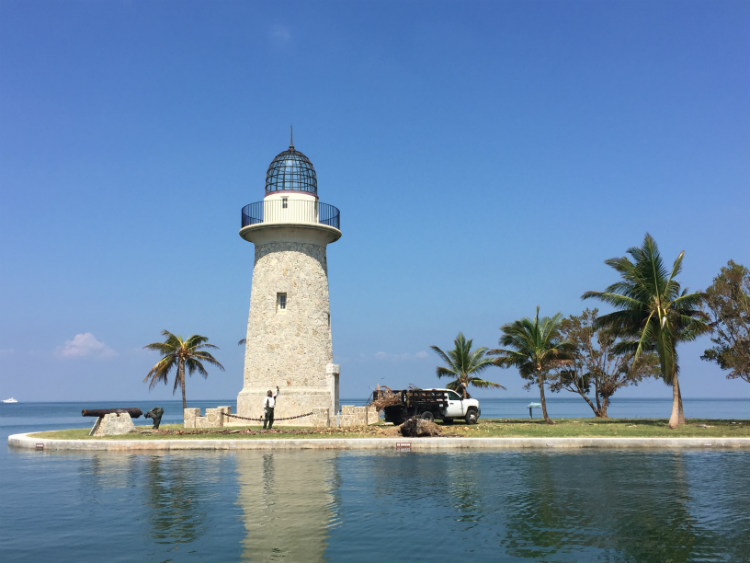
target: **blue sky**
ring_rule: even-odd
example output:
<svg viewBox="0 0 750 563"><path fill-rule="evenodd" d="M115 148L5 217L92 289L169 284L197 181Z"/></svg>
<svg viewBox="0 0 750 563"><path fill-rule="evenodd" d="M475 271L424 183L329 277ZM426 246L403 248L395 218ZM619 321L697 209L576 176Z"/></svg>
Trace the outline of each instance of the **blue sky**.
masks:
<svg viewBox="0 0 750 563"><path fill-rule="evenodd" d="M341 367L341 396L364 398L376 384L435 386L437 358L428 346L449 347L460 330L481 346L496 347L502 325L535 312L575 314L596 303L580 301L583 291L603 289L617 278L604 263L653 234L668 264L684 249L683 287L703 290L729 258L750 266L750 4L744 1L266 2L115 1L27 2L2 0L0 10L0 394L30 401L172 398L171 385L149 392L142 379L158 358L142 346L161 339L160 330L209 336L226 371L188 380L188 399L228 399L242 389L242 349L235 344L246 332L254 248L238 236L241 206L263 198L266 167L288 144L290 123L294 125L296 147L310 157L318 174L320 199L341 209L343 237L328 249L334 354ZM708 340L679 347L685 398L748 396L747 383L727 380L719 368L698 359ZM482 396L527 396L517 371L495 369L486 375L509 388ZM619 396L670 397L670 388L654 380Z"/></svg>

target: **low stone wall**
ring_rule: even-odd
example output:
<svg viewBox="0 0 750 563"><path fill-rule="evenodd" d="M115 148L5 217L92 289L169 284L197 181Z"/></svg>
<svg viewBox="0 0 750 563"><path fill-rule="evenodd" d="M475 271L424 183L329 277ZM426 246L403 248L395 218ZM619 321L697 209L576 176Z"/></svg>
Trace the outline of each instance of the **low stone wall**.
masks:
<svg viewBox="0 0 750 563"><path fill-rule="evenodd" d="M201 412L200 408L190 408L184 409L184 427L187 429L199 429L224 427L228 419L227 414L231 414L231 406L220 406L215 408L207 408L205 416L201 416Z"/></svg>
<svg viewBox="0 0 750 563"><path fill-rule="evenodd" d="M394 437L349 439L333 438L298 439L229 439L101 440L67 440L33 437L27 434L17 434L8 436L8 447L41 451L170 451L185 450L226 451L245 450L296 450L329 449L352 450L362 449L375 450L431 452L466 449L527 451L534 450L552 450L573 451L581 449L646 449L654 451L662 451L666 449L692 449L706 451L725 449L750 450L750 438L545 438L465 438L461 437L417 438Z"/></svg>
<svg viewBox="0 0 750 563"><path fill-rule="evenodd" d="M343 427L369 425L376 424L379 420L379 415L377 410L373 405L363 406L342 405L340 414L338 417L338 426Z"/></svg>
<svg viewBox="0 0 750 563"><path fill-rule="evenodd" d="M325 408L313 408L312 411L312 415L304 418L305 422L312 426L317 427L326 427L330 426L329 409ZM282 420L279 424L283 425L286 423Z"/></svg>
<svg viewBox="0 0 750 563"><path fill-rule="evenodd" d="M341 413L331 418L328 408L313 408L310 415L291 420L284 420L282 416L274 421L275 426L300 426L322 427L337 426L344 427L376 424L379 420L378 411L372 406L361 406L341 405ZM184 428L189 429L215 428L233 426L252 426L262 424L262 419L250 419L242 417L228 416L233 414L230 406L221 406L206 409L206 414L202 417L200 408L189 408L184 410Z"/></svg>

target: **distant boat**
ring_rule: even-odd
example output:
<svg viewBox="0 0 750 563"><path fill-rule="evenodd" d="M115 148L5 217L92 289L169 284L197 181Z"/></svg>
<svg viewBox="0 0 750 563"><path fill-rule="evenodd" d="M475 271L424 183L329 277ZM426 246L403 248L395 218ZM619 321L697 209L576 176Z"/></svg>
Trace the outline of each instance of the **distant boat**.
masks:
<svg viewBox="0 0 750 563"><path fill-rule="evenodd" d="M12 397L2 400L3 403L8 404L19 403L17 402L19 401Z"/></svg>

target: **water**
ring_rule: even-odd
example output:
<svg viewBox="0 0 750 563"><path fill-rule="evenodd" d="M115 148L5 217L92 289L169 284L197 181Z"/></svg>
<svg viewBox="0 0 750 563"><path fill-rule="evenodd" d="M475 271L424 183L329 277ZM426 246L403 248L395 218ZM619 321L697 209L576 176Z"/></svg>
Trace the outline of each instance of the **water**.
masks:
<svg viewBox="0 0 750 563"><path fill-rule="evenodd" d="M3 562L107 560L112 561L307 561L314 562L457 561L488 562L505 561L750 561L750 451L644 451L616 450L567 453L538 451L464 452L431 454L322 451L133 453L58 453L12 450L0 447L0 489L4 498L0 518L0 541ZM92 425L80 416L80 410L105 404L41 403L0 406L2 440L13 432ZM485 416L528 416L492 412L512 407L514 403L482 401ZM724 401L712 407L686 404L687 409L727 412L748 407ZM180 421L180 402L161 403L166 409L165 423ZM633 404L630 408L651 418L650 406ZM231 403L214 401L189 405L205 407ZM155 402L115 405L151 408Z"/></svg>

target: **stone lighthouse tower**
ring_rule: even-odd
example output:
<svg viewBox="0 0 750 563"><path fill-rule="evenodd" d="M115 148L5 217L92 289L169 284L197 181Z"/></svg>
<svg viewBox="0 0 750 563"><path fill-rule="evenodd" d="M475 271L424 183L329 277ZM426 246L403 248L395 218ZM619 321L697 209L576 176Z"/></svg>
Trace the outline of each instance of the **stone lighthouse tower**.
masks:
<svg viewBox="0 0 750 563"><path fill-rule="evenodd" d="M308 157L296 150L292 142L288 149L275 156L267 171L264 200L243 207L240 237L256 245L245 353L244 384L237 400L237 415L258 419L263 413L263 401L267 391L281 388L275 411L275 419L288 419L280 424L305 426L325 422L325 411L332 417L338 410L339 368L333 362L326 247L341 237L339 209L318 200L316 171ZM313 411L315 416L300 416Z"/></svg>

